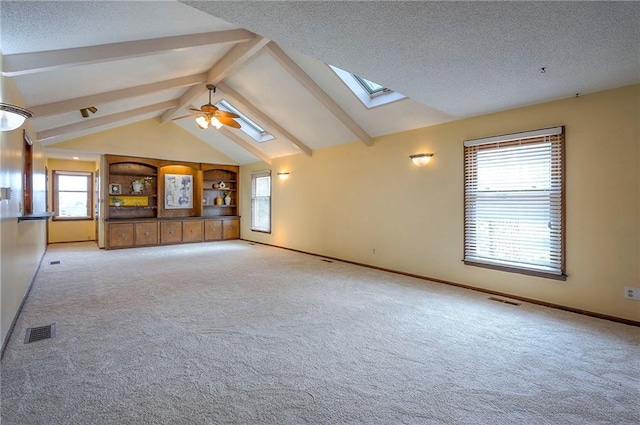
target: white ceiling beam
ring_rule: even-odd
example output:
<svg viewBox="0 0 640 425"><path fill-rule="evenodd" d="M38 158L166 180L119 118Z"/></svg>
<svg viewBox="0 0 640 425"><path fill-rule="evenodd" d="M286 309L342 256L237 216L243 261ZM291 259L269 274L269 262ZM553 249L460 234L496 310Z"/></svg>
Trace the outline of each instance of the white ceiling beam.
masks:
<svg viewBox="0 0 640 425"><path fill-rule="evenodd" d="M258 158L267 164L271 164L271 159L265 154L244 140L237 134L223 126L218 131L222 134L227 137L240 146L245 149Z"/></svg>
<svg viewBox="0 0 640 425"><path fill-rule="evenodd" d="M255 35L253 40L235 46L208 71L207 76L207 84L216 84L238 69L251 58L261 51L264 46L268 44L270 40ZM180 114L182 110L190 105L194 99L206 92L206 85L199 85L191 88L180 98L177 107L164 113L161 118L161 122L165 123Z"/></svg>
<svg viewBox="0 0 640 425"><path fill-rule="evenodd" d="M206 73L199 74L188 76L122 89L56 102L35 106L29 106L29 108L34 114L35 118L43 117L60 114L98 105L153 93L170 89L203 83L206 79Z"/></svg>
<svg viewBox="0 0 640 425"><path fill-rule="evenodd" d="M3 56L3 75L11 77L62 68L150 55L205 45L247 42L255 38L255 34L243 29L229 30L205 33L184 35L99 45L47 51L7 55Z"/></svg>
<svg viewBox="0 0 640 425"><path fill-rule="evenodd" d="M276 61L292 76L299 82L318 100L324 105L326 109L338 119L367 146L371 146L373 143L372 137L354 120L298 65L278 46L274 42L270 42L267 46L267 50Z"/></svg>
<svg viewBox="0 0 640 425"><path fill-rule="evenodd" d="M230 87L224 83L218 83L218 88L223 92L224 96L232 102L234 106L239 108L257 118L258 121L266 127L281 137L288 140L300 149L304 153L308 156L312 156L312 150L306 145L290 133L271 118L264 113L245 98Z"/></svg>
<svg viewBox="0 0 640 425"><path fill-rule="evenodd" d="M57 138L72 133L114 123L132 118L138 116L167 109L176 106L176 99L163 102L105 116L82 121L75 123L63 126L42 131L37 133L37 140L45 145Z"/></svg>

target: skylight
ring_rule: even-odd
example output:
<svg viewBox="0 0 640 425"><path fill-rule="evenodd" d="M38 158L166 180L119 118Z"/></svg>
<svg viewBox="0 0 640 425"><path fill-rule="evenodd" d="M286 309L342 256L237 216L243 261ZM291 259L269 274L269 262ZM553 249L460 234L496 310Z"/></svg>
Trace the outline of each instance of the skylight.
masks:
<svg viewBox="0 0 640 425"><path fill-rule="evenodd" d="M241 112L231 104L225 100L222 100L214 106L222 110L234 113L240 117L235 120L240 123L241 127L240 129L259 143L262 143L274 139L274 136L269 133L264 129Z"/></svg>
<svg viewBox="0 0 640 425"><path fill-rule="evenodd" d="M331 65L329 66L336 74L358 98L367 108L371 108L384 105L407 97L391 90L379 84Z"/></svg>

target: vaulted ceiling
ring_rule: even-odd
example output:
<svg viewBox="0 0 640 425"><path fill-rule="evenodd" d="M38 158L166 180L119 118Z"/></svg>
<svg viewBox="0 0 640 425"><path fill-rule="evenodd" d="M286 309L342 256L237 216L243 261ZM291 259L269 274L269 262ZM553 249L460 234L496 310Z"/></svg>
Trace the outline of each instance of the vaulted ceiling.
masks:
<svg viewBox="0 0 640 425"><path fill-rule="evenodd" d="M13 78L28 108L36 114L33 122L39 140L51 151L62 141L155 117L160 125L177 125L242 164L298 153L312 155L314 150L358 140L369 146L376 136L640 82L640 2L286 2L148 1L140 2L72 1L50 2L3 0L0 6L3 76ZM217 85L214 104L224 98L276 138L260 144L239 130L229 128L200 130L193 119L172 120L188 113L186 108L207 103L206 82ZM404 100L367 110L329 67L328 62L409 96ZM80 109L96 106L97 112L83 118Z"/></svg>

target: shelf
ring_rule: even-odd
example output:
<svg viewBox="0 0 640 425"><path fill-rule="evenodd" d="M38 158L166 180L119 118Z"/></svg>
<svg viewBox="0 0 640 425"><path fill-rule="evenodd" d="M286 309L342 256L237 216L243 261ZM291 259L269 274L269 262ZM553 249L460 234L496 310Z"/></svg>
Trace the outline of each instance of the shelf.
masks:
<svg viewBox="0 0 640 425"><path fill-rule="evenodd" d="M109 208L116 209L157 209L157 207L155 206L121 206L123 205L119 206L109 205Z"/></svg>
<svg viewBox="0 0 640 425"><path fill-rule="evenodd" d="M227 208L234 208L238 206L236 205L203 205L204 207L208 207Z"/></svg>
<svg viewBox="0 0 640 425"><path fill-rule="evenodd" d="M156 177L158 176L157 172L156 174L145 173L127 172L119 172L115 171L117 172L111 172L108 174L113 175L131 176L146 177Z"/></svg>
<svg viewBox="0 0 640 425"><path fill-rule="evenodd" d="M145 195L147 194L143 194L129 193L131 194L125 193L121 193L123 194L109 194L109 196L114 197L138 197L153 198L157 197L157 195L151 194Z"/></svg>
<svg viewBox="0 0 640 425"><path fill-rule="evenodd" d="M224 188L217 188L219 189L211 188L205 188L202 190L219 191L229 191L233 192L237 191L236 189Z"/></svg>

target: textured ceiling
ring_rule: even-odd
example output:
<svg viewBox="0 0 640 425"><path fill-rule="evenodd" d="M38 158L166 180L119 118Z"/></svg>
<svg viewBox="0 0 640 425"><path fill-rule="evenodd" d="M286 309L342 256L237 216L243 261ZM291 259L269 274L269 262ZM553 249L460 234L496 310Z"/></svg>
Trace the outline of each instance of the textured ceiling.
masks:
<svg viewBox="0 0 640 425"><path fill-rule="evenodd" d="M276 59L272 49L263 46L216 82L244 98L248 105L239 105L220 89L213 102L225 98L277 138L259 144L240 131L198 130L191 118L161 124L177 125L242 164L301 152L300 144L310 151L353 141L441 123L457 119L640 82L640 2L377 2L111 1L2 1L0 5L0 48L5 59L3 67L18 54L85 47L97 50L101 45L152 39L155 45L163 38L246 28L253 40L272 39L301 71L336 103L333 113ZM214 70L243 42L193 45L129 57L101 57L99 61L73 63L13 76L26 105L32 108L54 103L53 114L32 119L37 132L47 146L55 149L55 143L142 120L171 114L173 110L166 102L180 103L195 88L189 104L198 106L208 101L203 82L171 86L138 93L138 88L182 77L202 75ZM407 95L409 99L367 110L326 65L330 63ZM97 94L92 100L99 112L86 119L75 108L59 109L55 102L72 103ZM113 100L113 94L123 89L137 95ZM186 114L186 104L181 105L172 117ZM126 53L129 45L117 44L117 48ZM349 120L362 129L361 133L348 124ZM54 57L66 55L55 51Z"/></svg>
<svg viewBox="0 0 640 425"><path fill-rule="evenodd" d="M640 2L448 2L414 2L392 1L357 2L218 2L184 1L185 3L269 38L283 46L350 71L398 91L439 110L458 117L476 115L570 96L578 92L584 93L637 83L640 79ZM546 73L540 73L540 67L546 67Z"/></svg>

